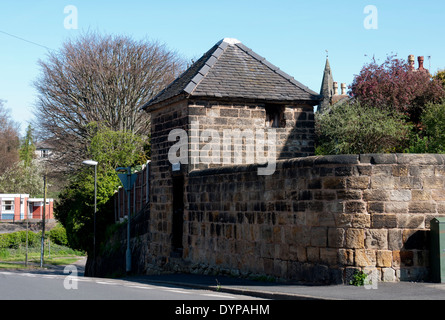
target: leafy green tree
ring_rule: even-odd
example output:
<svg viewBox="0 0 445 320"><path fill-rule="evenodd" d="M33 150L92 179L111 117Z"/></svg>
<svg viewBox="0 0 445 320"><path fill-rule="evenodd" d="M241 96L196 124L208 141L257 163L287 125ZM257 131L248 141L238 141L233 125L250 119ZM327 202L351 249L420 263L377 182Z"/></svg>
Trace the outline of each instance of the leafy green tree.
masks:
<svg viewBox="0 0 445 320"><path fill-rule="evenodd" d="M374 107L364 106L357 102L352 102L333 107L329 113L321 114L316 114L316 129L318 137L317 148L317 154L352 154L375 153L385 153L403 150L403 145L407 139L412 126L406 123L401 115L387 111Z"/></svg>
<svg viewBox="0 0 445 320"><path fill-rule="evenodd" d="M120 181L115 171L117 166L132 166L142 164L144 159L144 140L136 135L129 132L114 131L107 128L102 128L92 125L90 129L96 130L87 152L91 158L98 162L97 171L97 204L96 225L96 244L98 244L104 236L106 226L114 221L113 204L109 200L120 185ZM91 167L84 167L71 179L68 185L61 193L55 207L55 216L66 229L68 242L72 248L91 252L93 243L94 191L94 175Z"/></svg>
<svg viewBox="0 0 445 320"><path fill-rule="evenodd" d="M115 169L118 167L123 167L132 166L144 163L149 159L145 151L145 146L149 143L147 138L132 133L128 131L117 131L104 127L99 127L95 124L91 124L90 128L96 132L91 141L88 152L92 159L100 163L101 168L106 171Z"/></svg>
<svg viewBox="0 0 445 320"><path fill-rule="evenodd" d="M35 152L36 148L34 144L33 137L32 129L31 125L29 125L26 131L25 137L22 140L21 145L19 151L20 160L24 161L25 168L26 167L31 166L32 161L35 157Z"/></svg>
<svg viewBox="0 0 445 320"><path fill-rule="evenodd" d="M59 222L65 227L67 234L67 240L71 248L87 251L92 250L94 205L94 178L88 169L84 169L75 176L61 193L55 207L55 215ZM101 227L110 223L109 218L113 216L106 213L111 212L107 210L107 202L118 185L116 179L109 175L98 174L97 207L98 211L96 219L97 233L97 239L101 238Z"/></svg>
<svg viewBox="0 0 445 320"><path fill-rule="evenodd" d="M411 143L406 152L413 153L445 153L445 99L441 103L435 104L431 103L426 106L421 117L422 128L419 133L415 134L411 140Z"/></svg>
<svg viewBox="0 0 445 320"><path fill-rule="evenodd" d="M0 177L0 193L28 193L32 196L36 196L42 194L43 188L43 174L42 169L34 159L27 167L24 161L17 162L12 166L7 169Z"/></svg>
<svg viewBox="0 0 445 320"><path fill-rule="evenodd" d="M440 81L443 87L445 88L445 68L444 70L440 70L435 74L433 78Z"/></svg>

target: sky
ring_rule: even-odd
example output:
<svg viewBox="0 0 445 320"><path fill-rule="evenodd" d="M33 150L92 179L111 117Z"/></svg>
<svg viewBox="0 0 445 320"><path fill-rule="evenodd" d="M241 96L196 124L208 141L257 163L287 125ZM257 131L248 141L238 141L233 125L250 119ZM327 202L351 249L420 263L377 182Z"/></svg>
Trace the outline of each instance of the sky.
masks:
<svg viewBox="0 0 445 320"><path fill-rule="evenodd" d="M350 85L364 64L370 63L372 56L383 63L387 55L396 54L400 58L406 59L411 54L425 57L425 66L433 74L440 69L445 69L445 21L443 17L445 10L445 0L425 0L421 1L405 0L314 0L310 1L290 0L267 1L263 0L128 0L124 1L108 0L0 0L0 99L5 100L13 119L21 124L21 134L33 120L37 93L33 86L41 71L38 65L39 60L46 61L48 50L59 50L64 41L89 31L130 36L137 40L147 39L160 42L189 60L196 60L222 38L235 38L314 91L319 93L328 50L329 59L335 81Z"/></svg>

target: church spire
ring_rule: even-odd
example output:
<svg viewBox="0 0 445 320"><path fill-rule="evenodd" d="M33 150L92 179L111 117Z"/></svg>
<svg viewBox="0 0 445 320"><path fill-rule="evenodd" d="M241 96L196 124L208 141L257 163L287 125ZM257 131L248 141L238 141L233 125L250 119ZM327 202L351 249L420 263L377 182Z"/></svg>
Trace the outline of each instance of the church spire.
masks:
<svg viewBox="0 0 445 320"><path fill-rule="evenodd" d="M328 109L331 101L331 99L334 94L334 87L333 89L334 83L331 68L329 62L328 55L328 51L326 50L327 55L326 60L321 89L320 92L321 97L322 95L322 100L319 107L319 112L322 113Z"/></svg>

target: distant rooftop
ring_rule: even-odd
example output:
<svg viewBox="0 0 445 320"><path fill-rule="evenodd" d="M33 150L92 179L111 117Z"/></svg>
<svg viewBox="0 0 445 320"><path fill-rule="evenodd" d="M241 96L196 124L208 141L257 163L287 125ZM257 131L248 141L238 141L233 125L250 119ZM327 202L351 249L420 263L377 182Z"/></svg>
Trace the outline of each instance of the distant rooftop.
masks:
<svg viewBox="0 0 445 320"><path fill-rule="evenodd" d="M42 140L44 141L40 141L35 144L37 150L44 149L54 149L54 142L53 142L49 140Z"/></svg>
<svg viewBox="0 0 445 320"><path fill-rule="evenodd" d="M315 105L319 103L320 98L319 94L313 91L296 80L241 43L238 39L226 38L216 44L180 76L143 107L143 110L174 97L183 95L184 97L229 98L261 100L280 102L305 101Z"/></svg>

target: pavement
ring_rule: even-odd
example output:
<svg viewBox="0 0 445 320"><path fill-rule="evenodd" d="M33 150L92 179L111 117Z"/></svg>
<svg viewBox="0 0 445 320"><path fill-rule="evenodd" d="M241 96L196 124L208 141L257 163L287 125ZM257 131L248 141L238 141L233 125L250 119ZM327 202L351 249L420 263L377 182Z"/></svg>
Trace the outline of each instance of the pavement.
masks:
<svg viewBox="0 0 445 320"><path fill-rule="evenodd" d="M217 276L190 274L167 274L163 275L132 275L121 278L120 280L149 284L172 285L185 288L210 290L213 291L230 293L274 300L396 300L445 300L445 284L438 283L418 282L380 282L373 288L358 287L350 285L306 285L287 283L257 281L225 276ZM85 257L74 264L78 271L78 276L83 276L86 259ZM45 270L35 270L35 272L48 272L63 273L64 266L49 267Z"/></svg>
<svg viewBox="0 0 445 320"><path fill-rule="evenodd" d="M270 282L264 282L220 276L210 276L187 274L172 274L168 275L159 275L131 276L122 279L144 283L149 283L168 284L188 288L204 289L276 300L445 300L445 284L434 283L406 282L384 283L380 281L374 289L349 285L323 285L317 286Z"/></svg>

